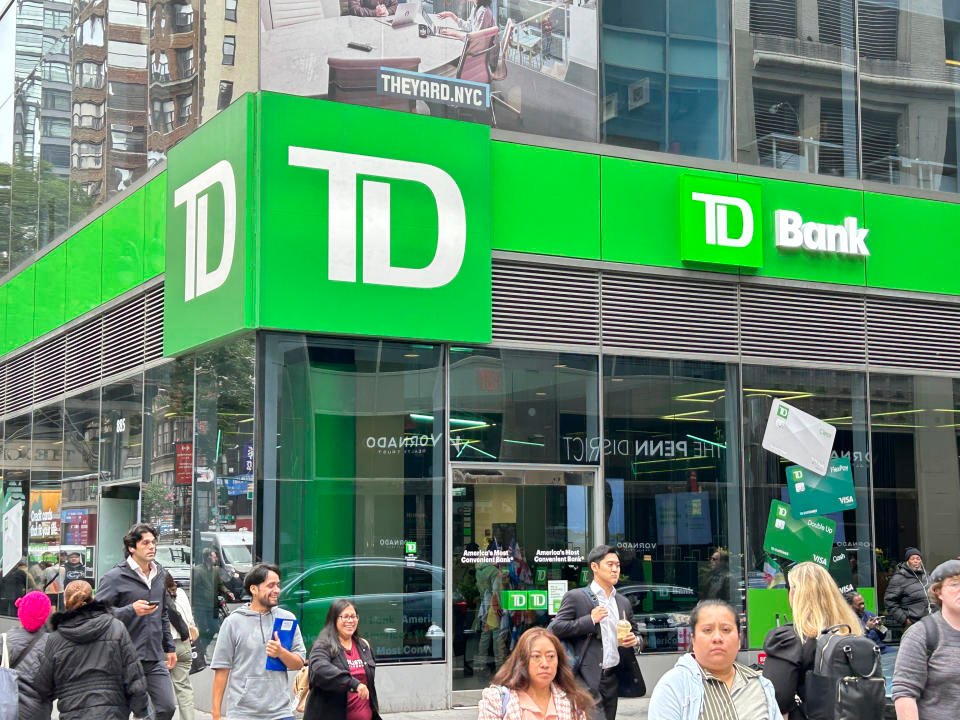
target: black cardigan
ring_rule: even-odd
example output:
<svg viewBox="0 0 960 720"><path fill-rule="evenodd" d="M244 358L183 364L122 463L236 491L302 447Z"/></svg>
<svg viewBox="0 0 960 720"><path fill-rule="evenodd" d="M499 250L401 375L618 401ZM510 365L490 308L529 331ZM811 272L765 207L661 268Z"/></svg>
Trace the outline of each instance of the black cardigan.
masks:
<svg viewBox="0 0 960 720"><path fill-rule="evenodd" d="M339 646L332 656L330 650L319 638L314 644L308 657L310 691L304 713L304 720L346 720L347 693L355 690L359 683L349 672L344 651ZM366 685L370 692L370 703L372 711L372 720L382 720L379 713L377 696L374 679L376 663L372 650L366 640L355 643L365 667L367 679Z"/></svg>

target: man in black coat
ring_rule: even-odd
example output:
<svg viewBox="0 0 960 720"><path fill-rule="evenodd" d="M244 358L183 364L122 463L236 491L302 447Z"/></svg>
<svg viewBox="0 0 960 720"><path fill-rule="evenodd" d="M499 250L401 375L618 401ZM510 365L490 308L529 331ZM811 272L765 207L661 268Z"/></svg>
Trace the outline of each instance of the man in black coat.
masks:
<svg viewBox="0 0 960 720"><path fill-rule="evenodd" d="M586 556L594 577L589 587L570 590L563 596L560 609L548 628L560 639L568 642L575 654L574 673L598 701L597 716L612 720L616 717L620 683L634 681L642 684L643 680L636 655L640 648L639 638L634 634L633 613L629 600L616 593L614 586L620 577L620 558L614 549L607 545L599 545ZM625 624L618 637L618 622L629 622L629 630Z"/></svg>
<svg viewBox="0 0 960 720"><path fill-rule="evenodd" d="M934 610L928 595L930 582L924 568L920 551L912 547L906 549L905 560L891 578L884 595L884 603L887 615L892 622L905 628L929 614L933 614Z"/></svg>
<svg viewBox="0 0 960 720"><path fill-rule="evenodd" d="M154 707L156 720L171 720L176 709L176 702L169 671L177 662L167 609L168 594L164 590L165 571L155 560L157 530L143 523L133 526L123 538L127 558L107 572L100 581L96 595L97 601L113 608L113 613L126 627L137 651L148 686L148 691Z"/></svg>

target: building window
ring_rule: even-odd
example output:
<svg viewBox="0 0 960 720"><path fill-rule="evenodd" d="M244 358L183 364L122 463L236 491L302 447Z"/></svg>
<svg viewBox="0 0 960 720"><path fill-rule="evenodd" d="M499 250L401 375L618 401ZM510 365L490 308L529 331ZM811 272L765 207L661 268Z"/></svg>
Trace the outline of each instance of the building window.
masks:
<svg viewBox="0 0 960 720"><path fill-rule="evenodd" d="M797 37L797 0L752 0L750 3L749 18L750 33L793 38Z"/></svg>
<svg viewBox="0 0 960 720"><path fill-rule="evenodd" d="M591 439L599 436L597 381L598 368L596 356L484 348L458 348L451 352L450 370L451 456L462 462L507 462L573 464L600 464L596 446L590 446ZM457 418L466 424L457 427Z"/></svg>
<svg viewBox="0 0 960 720"><path fill-rule="evenodd" d="M236 36L228 35L224 37L223 46L223 59L222 64L232 66L234 64L236 45Z"/></svg>
<svg viewBox="0 0 960 720"><path fill-rule="evenodd" d="M57 62L43 61L41 69L43 79L58 82L68 83L70 79L69 71L69 67L67 63Z"/></svg>
<svg viewBox="0 0 960 720"><path fill-rule="evenodd" d="M68 168L70 161L70 150L68 146L50 145L41 145L41 159L55 168Z"/></svg>
<svg viewBox="0 0 960 720"><path fill-rule="evenodd" d="M111 146L113 150L124 152L142 153L146 151L145 133L142 127L135 127L130 125L120 124L112 124L110 130Z"/></svg>
<svg viewBox="0 0 960 720"><path fill-rule="evenodd" d="M136 27L146 27L147 13L147 3L143 0L109 0L108 18L111 25L120 25Z"/></svg>
<svg viewBox="0 0 960 720"><path fill-rule="evenodd" d="M153 129L165 133L170 132L173 128L175 107L173 99L162 100L156 99L152 101L152 121Z"/></svg>
<svg viewBox="0 0 960 720"><path fill-rule="evenodd" d="M194 71L194 47L176 48L176 58L178 70L178 79L184 79L192 75Z"/></svg>
<svg viewBox="0 0 960 720"><path fill-rule="evenodd" d="M225 20L236 22L237 20L237 7L238 3L237 0L226 0L225 5Z"/></svg>
<svg viewBox="0 0 960 720"><path fill-rule="evenodd" d="M102 190L103 180L97 180L81 183L80 187L83 193L92 198L95 198L99 196Z"/></svg>
<svg viewBox="0 0 960 720"><path fill-rule="evenodd" d="M102 65L98 63L87 61L77 63L74 67L75 81L75 87L92 88L103 88L104 80Z"/></svg>
<svg viewBox="0 0 960 720"><path fill-rule="evenodd" d="M169 61L168 56L166 51L163 51L154 53L154 59L151 68L152 79L156 82L166 82L170 80Z"/></svg>
<svg viewBox="0 0 960 720"><path fill-rule="evenodd" d="M84 102L75 102L73 106L73 122L78 128L95 129L101 129L103 125L104 108L102 103Z"/></svg>
<svg viewBox="0 0 960 720"><path fill-rule="evenodd" d="M74 34L74 38L76 46L87 46L102 47L104 43L104 37L103 18L95 15L89 17L83 22L77 25Z"/></svg>
<svg viewBox="0 0 960 720"><path fill-rule="evenodd" d="M98 169L102 167L103 143L74 142L72 146L73 166L76 169Z"/></svg>
<svg viewBox="0 0 960 720"><path fill-rule="evenodd" d="M221 110L229 106L232 101L233 87L233 82L229 81L220 81L219 86L217 110Z"/></svg>
<svg viewBox="0 0 960 720"><path fill-rule="evenodd" d="M193 27L193 19L194 13L192 5L188 3L172 5L174 18L173 24L175 33L180 33L192 31Z"/></svg>
<svg viewBox="0 0 960 720"><path fill-rule="evenodd" d="M50 138L70 138L71 134L71 128L69 119L63 118L43 118L41 125L41 135Z"/></svg>
<svg viewBox="0 0 960 720"><path fill-rule="evenodd" d="M145 112L147 107L146 100L146 85L139 83L109 82L108 105L111 109Z"/></svg>
<svg viewBox="0 0 960 720"><path fill-rule="evenodd" d="M116 192L121 192L127 189L131 183L134 175L134 170L118 167L113 167L113 187Z"/></svg>
<svg viewBox="0 0 960 720"><path fill-rule="evenodd" d="M188 123L191 120L193 99L192 93L179 97L178 122L178 126L182 126Z"/></svg>
<svg viewBox="0 0 960 720"><path fill-rule="evenodd" d="M146 69L147 65L147 61L146 46L141 43L134 43L110 40L108 46L108 54L107 61L109 66L118 68L135 69Z"/></svg>
<svg viewBox="0 0 960 720"><path fill-rule="evenodd" d="M67 111L70 107L70 93L66 91L60 91L47 88L44 88L42 94L42 105L44 109L51 110Z"/></svg>
<svg viewBox="0 0 960 720"><path fill-rule="evenodd" d="M71 14L69 10L57 10L46 8L44 10L44 28L48 30L62 30L68 28L71 20Z"/></svg>

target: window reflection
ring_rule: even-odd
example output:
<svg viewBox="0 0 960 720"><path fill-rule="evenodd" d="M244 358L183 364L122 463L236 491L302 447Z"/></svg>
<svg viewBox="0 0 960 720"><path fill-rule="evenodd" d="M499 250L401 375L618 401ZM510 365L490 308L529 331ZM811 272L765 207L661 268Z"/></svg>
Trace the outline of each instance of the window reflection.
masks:
<svg viewBox="0 0 960 720"><path fill-rule="evenodd" d="M21 527L19 533L13 533L20 545L20 555L26 555L27 542L29 529L29 514L30 472L32 453L31 433L32 429L32 413L22 415L7 419L3 425L4 435L3 453L0 457L2 468L3 506L9 510L20 508ZM16 617L15 600L25 594L32 578L29 574L29 567L18 564L4 575L0 581L0 616Z"/></svg>
<svg viewBox="0 0 960 720"><path fill-rule="evenodd" d="M744 580L741 534L736 377L733 367L714 363L607 357L604 361L604 434L606 523L607 540L621 552L622 577L617 589L631 600L636 617L645 623L648 652L686 650L690 640L684 629L688 613L699 599L720 598L743 610Z"/></svg>

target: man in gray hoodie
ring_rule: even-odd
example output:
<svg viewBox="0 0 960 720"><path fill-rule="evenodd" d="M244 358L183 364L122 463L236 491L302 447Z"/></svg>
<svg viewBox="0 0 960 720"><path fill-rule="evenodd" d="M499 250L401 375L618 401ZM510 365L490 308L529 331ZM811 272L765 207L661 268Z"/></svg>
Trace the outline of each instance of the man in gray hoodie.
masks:
<svg viewBox="0 0 960 720"><path fill-rule="evenodd" d="M212 714L213 720L293 720L287 671L298 671L305 663L306 649L294 614L278 607L280 588L279 568L260 562L249 571L244 580L244 587L251 597L250 603L233 611L222 623L211 664L215 674L213 683ZM270 665L284 669L271 669Z"/></svg>

